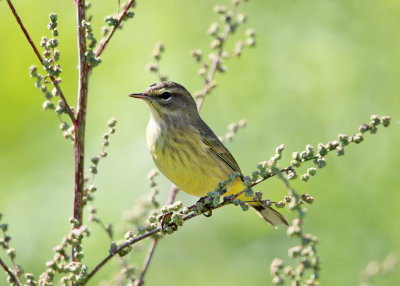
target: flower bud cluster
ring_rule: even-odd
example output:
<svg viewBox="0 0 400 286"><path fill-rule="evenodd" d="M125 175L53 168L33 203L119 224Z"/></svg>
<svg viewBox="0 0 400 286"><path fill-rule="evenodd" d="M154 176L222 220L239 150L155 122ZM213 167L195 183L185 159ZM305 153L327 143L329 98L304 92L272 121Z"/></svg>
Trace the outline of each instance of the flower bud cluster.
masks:
<svg viewBox="0 0 400 286"><path fill-rule="evenodd" d="M95 52L93 51L97 44L97 40L94 36L92 28L90 22L85 20L82 20L82 26L85 30L85 35L87 42L88 47L87 48L85 55L85 59L89 66L94 67L98 66L102 61L100 57L96 57Z"/></svg>
<svg viewBox="0 0 400 286"><path fill-rule="evenodd" d="M395 271L397 269L397 265L399 261L399 257L397 256L399 255L394 252L392 252L387 255L385 259L381 262L374 260L370 261L366 266L361 272L360 274L360 278L362 282L360 285L365 286L372 285L371 281L375 281L373 279L377 276L383 276Z"/></svg>
<svg viewBox="0 0 400 286"><path fill-rule="evenodd" d="M314 164L319 168L325 167L327 163L324 157L331 151L335 151L338 156L342 156L345 154L343 149L353 142L357 144L361 143L364 139L362 135L368 131L372 134L375 134L377 131L377 126L381 124L385 127L389 126L391 117L385 116L380 117L376 115L372 115L370 124L362 124L359 128L360 132L355 134L351 136L344 134L339 134L336 140L332 140L325 144L319 143L316 152L312 145L307 145L304 151L300 152L293 152L292 157L291 166L297 168L301 166L304 162L308 161L313 160ZM316 173L316 168L309 168L306 172L300 176L301 180L307 182L312 175L313 177Z"/></svg>
<svg viewBox="0 0 400 286"><path fill-rule="evenodd" d="M57 27L58 25L57 23L58 17L56 13L50 13L49 16L50 21L47 27L51 32L52 32L53 36L57 37L58 35L58 31Z"/></svg>
<svg viewBox="0 0 400 286"><path fill-rule="evenodd" d="M17 278L19 280L24 271L21 265L17 265L15 261L16 255L16 251L14 248L10 247L10 242L13 238L7 234L8 230L8 225L7 223L3 223L1 222L2 218L2 213L0 213L0 233L2 234L0 238L0 247L4 249L6 253L14 267L13 271ZM10 282L17 282L12 277L8 276L8 281ZM31 283L35 283L34 281Z"/></svg>
<svg viewBox="0 0 400 286"><path fill-rule="evenodd" d="M205 85L201 91L197 91L193 94L195 98L202 98L208 95L215 86L215 84L210 85L216 72L223 73L227 71L226 61L231 58L240 56L244 47L247 46L254 46L254 29L250 36L246 33L247 40L240 40L236 43L234 51L230 52L226 49L226 43L230 35L234 34L239 26L244 24L246 21L246 15L238 12L238 7L241 2L236 0L232 2L232 7L228 8L222 5L218 5L214 6L214 12L218 14L220 18L220 22L214 22L208 27L207 34L212 37L209 46L211 50L207 56L203 58L203 53L201 49L192 50L190 54L200 66L198 70L198 75L205 80Z"/></svg>
<svg viewBox="0 0 400 286"><path fill-rule="evenodd" d="M219 137L219 140L222 142L228 142L232 141L238 131L242 128L246 127L247 122L245 122L247 121L243 119L238 122L233 122L228 125L228 131L223 137Z"/></svg>
<svg viewBox="0 0 400 286"><path fill-rule="evenodd" d="M150 190L149 199L151 203L153 208L157 208L160 206L160 202L157 200L157 196L159 193L159 189L157 184L155 181L156 176L160 173L155 169L154 169L150 171L147 177L149 184Z"/></svg>
<svg viewBox="0 0 400 286"><path fill-rule="evenodd" d="M85 178L85 186L83 200L85 204L94 200L94 194L97 190L94 184L94 178L98 171L98 165L101 159L107 156L106 148L108 147L109 143L109 136L115 133L115 128L117 121L115 118L111 118L107 124L109 128L107 132L103 135L102 142L102 150L98 156L91 158L91 165L89 168L89 172L92 176L86 175ZM88 206L89 217L89 221L97 223L105 230L110 239L113 239L113 224L104 224L100 218L97 214L96 207L92 204ZM66 128L68 127L62 124L61 128Z"/></svg>
<svg viewBox="0 0 400 286"><path fill-rule="evenodd" d="M104 21L108 26L113 27L117 27L118 25L118 18L114 16L110 15L106 16L105 15Z"/></svg>
<svg viewBox="0 0 400 286"><path fill-rule="evenodd" d="M33 65L29 67L29 73L31 77L35 79L35 87L41 91L44 95L45 99L42 105L44 110L54 110L55 112L62 122L60 128L63 132L64 138L74 140L74 132L73 127L69 127L68 123L64 121L61 117L64 113L68 113L68 107L73 115L74 111L73 108L66 106L63 98L55 99L60 95L59 92L58 84L61 83L61 78L57 78L62 72L61 66L57 63L60 59L60 52L57 48L59 44L57 38L58 34L57 26L58 26L57 22L58 16L54 12L49 14L50 23L48 25L48 29L53 33L53 38L48 39L45 35L41 38L40 45L44 49L43 56L43 60L42 64L45 71L45 75L39 74L37 67ZM53 84L54 86L52 90L49 89L49 84Z"/></svg>
<svg viewBox="0 0 400 286"><path fill-rule="evenodd" d="M68 235L64 237L59 245L53 248L54 254L53 258L46 263L46 270L40 275L38 283L40 285L53 285L56 273L64 275L61 279L62 285L80 284L86 280L88 267L81 262L84 257L82 245L83 239L91 235L87 226L83 225L79 226L79 222L74 218L70 218L71 230ZM71 258L68 254L68 247L72 247L74 251L74 261L71 261Z"/></svg>
<svg viewBox="0 0 400 286"><path fill-rule="evenodd" d="M296 245L288 249L288 256L299 261L296 266L285 265L283 259L275 258L270 265L270 270L272 277L272 283L275 285L285 285L286 280L291 281L291 285L319 285L320 260L317 254L316 246L318 242L318 238L310 234L303 234L302 225L302 219L298 218L295 218L290 226L287 230L287 235L291 237L296 237L302 242L298 245Z"/></svg>
<svg viewBox="0 0 400 286"><path fill-rule="evenodd" d="M147 66L147 70L158 75L160 81L164 81L168 80L168 76L163 74L160 74L159 69L159 64L162 58L162 56L165 51L165 46L162 42L158 42L155 46L154 51L153 49L152 56L153 62L149 63Z"/></svg>
<svg viewBox="0 0 400 286"><path fill-rule="evenodd" d="M106 149L109 145L109 137L113 134L115 133L115 128L117 121L115 118L111 118L108 122L107 124L109 128L107 132L103 134L102 141L102 150L99 155L94 157L91 159L91 163L92 163L89 168L89 172L91 175L91 180L89 180L89 176L86 176L85 180L85 184L84 197L83 199L86 204L87 201L91 201L93 200L93 196L94 192L98 189L94 186L94 177L98 172L98 167L100 160L108 155Z"/></svg>
<svg viewBox="0 0 400 286"><path fill-rule="evenodd" d="M49 76L57 77L61 74L62 70L60 65L55 63L60 60L60 52L57 48L59 44L57 38L59 34L57 27L58 26L57 22L58 16L54 13L50 13L49 16L50 21L47 27L53 34L54 38L47 39L47 37L43 36L40 42L40 46L44 48L43 57L43 67L46 72L48 77Z"/></svg>
<svg viewBox="0 0 400 286"><path fill-rule="evenodd" d="M127 240L122 240L117 242L113 241L112 241L110 245L109 252L111 254L113 254L117 252L120 257L126 256L132 250L132 246L130 245L126 247L119 249L123 243L124 244L126 241Z"/></svg>

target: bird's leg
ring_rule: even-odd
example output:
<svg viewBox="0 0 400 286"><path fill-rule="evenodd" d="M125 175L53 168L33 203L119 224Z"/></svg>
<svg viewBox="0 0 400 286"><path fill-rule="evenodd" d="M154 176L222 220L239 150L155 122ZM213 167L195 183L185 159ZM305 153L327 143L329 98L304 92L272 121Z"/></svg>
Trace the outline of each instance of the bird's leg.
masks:
<svg viewBox="0 0 400 286"><path fill-rule="evenodd" d="M162 230L163 232L167 232L167 228L171 228L173 231L177 230L178 227L176 223L172 221L171 220L171 219L173 212L169 212L164 214L159 217L159 222L160 220Z"/></svg>
<svg viewBox="0 0 400 286"><path fill-rule="evenodd" d="M164 224L169 221L173 213L171 212L167 212L169 213L166 213L162 215L158 218L161 224Z"/></svg>
<svg viewBox="0 0 400 286"><path fill-rule="evenodd" d="M194 206L194 211L197 212L197 211L203 214L204 216L209 217L212 215L212 207L210 199L208 196L204 196L199 199Z"/></svg>

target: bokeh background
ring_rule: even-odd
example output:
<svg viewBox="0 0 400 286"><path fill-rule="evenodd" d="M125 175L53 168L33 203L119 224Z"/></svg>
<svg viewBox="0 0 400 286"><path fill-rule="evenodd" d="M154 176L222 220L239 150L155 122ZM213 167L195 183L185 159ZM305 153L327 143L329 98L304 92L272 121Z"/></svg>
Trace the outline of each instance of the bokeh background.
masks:
<svg viewBox="0 0 400 286"><path fill-rule="evenodd" d="M245 118L248 124L228 146L245 174L253 171L257 163L269 158L279 144L286 143L286 153L281 164L288 164L292 152L302 150L306 144L316 144L334 139L340 133L354 134L361 123L368 122L371 114L392 115L392 123L389 129L379 129L377 135L366 135L363 144L348 147L343 158L332 154L327 157L328 165L307 183L296 182L292 185L301 193L310 193L317 200L309 208L304 228L319 238L318 252L322 260L321 285L358 285L360 271L372 260L383 260L389 252L400 251L400 178L399 174L400 106L400 2L396 0L361 1L357 0L270 0L248 2L239 8L248 15L248 22L239 29L234 39L243 38L246 27L255 28L257 45L254 49L246 49L241 58L229 61L227 73L216 77L218 87L205 101L202 116L218 135L224 135L229 123ZM202 80L197 75L198 66L189 55L190 49L201 48L207 53L210 39L205 32L219 17L211 10L216 3L230 5L230 1L138 1L135 18L124 24L124 29L117 32L102 57L103 62L91 76L87 126L87 155L89 159L101 151L101 138L109 118L116 117L118 121L116 134L110 139L109 155L101 164L97 178L96 206L104 223L114 223L119 238L124 213L148 193L147 174L154 166L147 151L144 134L149 115L144 103L126 97L129 93L142 91L158 79L146 71L155 42L163 41L167 50L161 63L161 72L193 91L202 88ZM71 143L63 139L58 120L52 112L42 110L43 95L35 89L27 67L38 62L5 2L0 2L0 16L2 20L0 54L0 208L4 221L10 224L11 245L17 250L17 262L37 276L45 267L45 262L52 257L52 249L69 229L68 219L72 214L73 188L73 151ZM269 227L252 212L243 213L233 206L214 212L212 219L203 217L190 221L178 232L161 240L147 277L147 285L272 285L268 267L275 256L288 261L287 249L298 243L296 239L287 237L284 228L274 229ZM59 22L63 91L71 104L76 104L77 74L75 11L72 1L19 1L14 4L36 44L43 35L49 36L47 25L49 12L58 12ZM93 236L85 242L86 263L92 268L108 253L109 241L98 225L89 224ZM104 16L117 10L117 1L94 1L90 12L94 17L92 23L98 39ZM282 183L274 179L258 186L272 200L280 200L287 193ZM115 258L89 284L97 285L118 270L118 264ZM374 279L374 285L397 285L400 280L399 267L386 277ZM165 202L170 184L161 176L157 180L161 188L160 201ZM179 198L186 204L194 203L195 198L180 193ZM136 259L140 266L146 247L137 252ZM284 209L284 213L290 220L295 216ZM0 284L5 285L5 276L0 273ZM232 51L234 43L233 39L226 47Z"/></svg>

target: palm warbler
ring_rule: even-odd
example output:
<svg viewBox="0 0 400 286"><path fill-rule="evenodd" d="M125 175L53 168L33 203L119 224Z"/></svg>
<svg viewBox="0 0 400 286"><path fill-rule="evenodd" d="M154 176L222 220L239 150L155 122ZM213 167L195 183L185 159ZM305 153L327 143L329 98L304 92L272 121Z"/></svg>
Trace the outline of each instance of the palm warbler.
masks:
<svg viewBox="0 0 400 286"><path fill-rule="evenodd" d="M200 117L194 100L189 92L182 86L174 82L164 81L152 85L142 93L129 94L130 96L144 100L149 108L151 116L147 128L147 146L158 169L172 182L179 188L187 193L200 197L204 196L209 192L215 190L219 182L227 179L229 175L237 172L241 174L229 187L224 196L237 193L244 189L243 182L243 176L237 163L231 154L205 122ZM276 227L279 223L288 225L287 220L279 213L270 207L265 205L261 202L247 202L255 211L271 225ZM237 197L244 201L249 200L243 195Z"/></svg>

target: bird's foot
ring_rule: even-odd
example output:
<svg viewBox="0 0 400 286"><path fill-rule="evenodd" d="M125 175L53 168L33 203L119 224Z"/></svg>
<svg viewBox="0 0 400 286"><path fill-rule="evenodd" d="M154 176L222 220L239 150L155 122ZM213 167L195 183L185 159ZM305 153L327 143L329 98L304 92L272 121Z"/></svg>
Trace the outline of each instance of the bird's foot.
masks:
<svg viewBox="0 0 400 286"><path fill-rule="evenodd" d="M201 197L196 203L194 208L194 212L202 213L204 216L208 217L212 216L212 207L211 202L209 197L205 196L206 197Z"/></svg>
<svg viewBox="0 0 400 286"><path fill-rule="evenodd" d="M174 222L171 219L173 212L169 212L164 214L159 217L159 220L161 224L161 228L164 233L169 233L172 231L170 230L175 231L178 229L178 225Z"/></svg>

